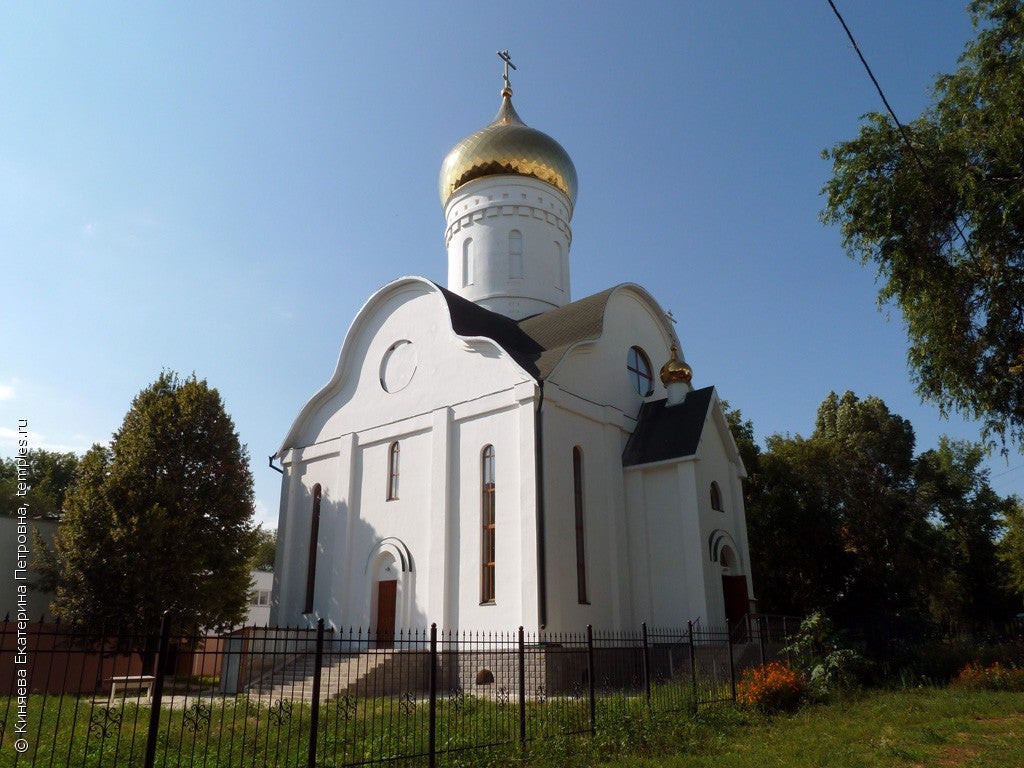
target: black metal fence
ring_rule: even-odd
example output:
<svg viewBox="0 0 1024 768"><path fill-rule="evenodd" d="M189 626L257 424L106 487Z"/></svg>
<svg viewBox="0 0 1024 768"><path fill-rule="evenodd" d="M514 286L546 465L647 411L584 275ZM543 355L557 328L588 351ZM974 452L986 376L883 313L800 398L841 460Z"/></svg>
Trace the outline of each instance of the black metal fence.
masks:
<svg viewBox="0 0 1024 768"><path fill-rule="evenodd" d="M172 636L166 620L159 636L87 636L57 625L1 623L0 706L0 766L254 766L344 766L435 763L439 757L478 749L520 751L532 740L591 733L640 709L693 711L701 705L733 700L740 670L776 658L797 621L753 616L730 631L691 626L680 630L642 628L636 632L595 632L559 634L445 632L435 629L405 632L383 640L359 631L331 632L320 623L315 629L247 627L223 636Z"/></svg>

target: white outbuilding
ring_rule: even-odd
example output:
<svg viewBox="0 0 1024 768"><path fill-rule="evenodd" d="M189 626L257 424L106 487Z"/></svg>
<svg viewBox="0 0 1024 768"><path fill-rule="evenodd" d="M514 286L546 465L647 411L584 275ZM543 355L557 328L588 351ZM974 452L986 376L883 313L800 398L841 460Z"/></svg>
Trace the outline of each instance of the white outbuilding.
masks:
<svg viewBox="0 0 1024 768"><path fill-rule="evenodd" d="M659 626L722 625L749 612L753 597L741 483L745 471L714 387L695 389L672 322L646 289L627 283L572 302L570 295L570 227L578 181L571 158L554 139L524 124L513 107L507 74L496 119L457 144L443 162L439 181L448 256L448 286L419 277L398 278L370 297L352 321L331 380L302 408L277 455L284 470L270 623L302 625L322 617L328 626L366 628L386 646L397 628L422 628L435 621L443 629L577 631L589 623L598 629L634 629L643 621Z"/></svg>

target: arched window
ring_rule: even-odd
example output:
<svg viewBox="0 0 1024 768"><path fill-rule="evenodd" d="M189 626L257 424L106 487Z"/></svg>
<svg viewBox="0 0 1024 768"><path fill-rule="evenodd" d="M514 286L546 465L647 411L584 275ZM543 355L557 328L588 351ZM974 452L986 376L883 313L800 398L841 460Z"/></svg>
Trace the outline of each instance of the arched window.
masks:
<svg viewBox="0 0 1024 768"><path fill-rule="evenodd" d="M510 278L523 278L523 247L522 234L517 230L512 230L509 234L509 242Z"/></svg>
<svg viewBox="0 0 1024 768"><path fill-rule="evenodd" d="M627 371L635 389L643 398L653 393L653 378L651 372L651 364L645 352L639 346L631 346L627 358Z"/></svg>
<svg viewBox="0 0 1024 768"><path fill-rule="evenodd" d="M473 246L473 242L472 238L467 238L463 243L462 283L464 287L474 283Z"/></svg>
<svg viewBox="0 0 1024 768"><path fill-rule="evenodd" d="M486 445L481 454L481 484L482 488L481 509L482 538L481 555L481 603L495 603L495 556L496 552L495 535L495 452L492 445Z"/></svg>
<svg viewBox="0 0 1024 768"><path fill-rule="evenodd" d="M305 600L303 613L310 614L313 610L313 604L318 543L318 535L321 501L321 484L315 484L312 490L312 508L310 532Z"/></svg>
<svg viewBox="0 0 1024 768"><path fill-rule="evenodd" d="M573 481L576 551L576 565L578 596L578 602L582 604L588 603L586 581L584 522L582 463L582 452L579 446L574 446L573 451Z"/></svg>
<svg viewBox="0 0 1024 768"><path fill-rule="evenodd" d="M390 445L388 453L388 479L386 499L389 501L398 499L399 480L399 460L400 450L399 443L396 441Z"/></svg>
<svg viewBox="0 0 1024 768"><path fill-rule="evenodd" d="M712 482L710 488L710 497L712 509L718 511L724 511L722 506L721 493L717 482Z"/></svg>

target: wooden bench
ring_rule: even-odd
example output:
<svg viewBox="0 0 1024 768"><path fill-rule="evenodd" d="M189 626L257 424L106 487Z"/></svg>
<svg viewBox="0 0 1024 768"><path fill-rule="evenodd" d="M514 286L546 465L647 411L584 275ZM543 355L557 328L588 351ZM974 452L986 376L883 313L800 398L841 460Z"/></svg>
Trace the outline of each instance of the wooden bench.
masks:
<svg viewBox="0 0 1024 768"><path fill-rule="evenodd" d="M151 675L127 675L125 676L114 676L110 678L111 686L110 695L108 704L113 705L117 691L119 687L124 691L131 689L136 690L140 692L145 691L147 701L152 701L152 689L155 677Z"/></svg>

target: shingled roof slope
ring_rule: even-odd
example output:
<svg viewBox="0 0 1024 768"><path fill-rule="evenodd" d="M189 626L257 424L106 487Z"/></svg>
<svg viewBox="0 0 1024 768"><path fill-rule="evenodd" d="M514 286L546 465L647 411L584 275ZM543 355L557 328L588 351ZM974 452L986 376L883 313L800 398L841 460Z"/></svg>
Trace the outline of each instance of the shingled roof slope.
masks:
<svg viewBox="0 0 1024 768"><path fill-rule="evenodd" d="M608 300L615 287L538 315L516 321L486 309L442 287L437 286L447 301L454 331L461 336L490 338L497 343L525 370L538 381L543 381L550 375L569 347L578 342L599 338L603 330L603 320Z"/></svg>
<svg viewBox="0 0 1024 768"><path fill-rule="evenodd" d="M623 466L631 466L694 455L697 451L712 398L713 386L689 392L682 403L669 408L665 399L642 404L636 427L628 440L622 456Z"/></svg>

